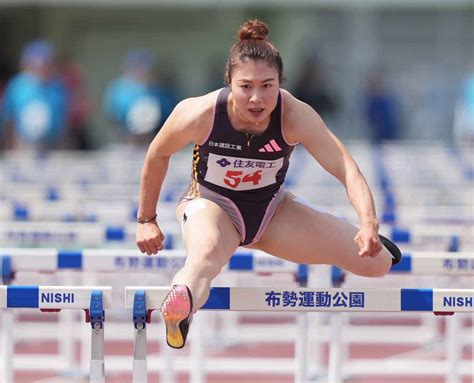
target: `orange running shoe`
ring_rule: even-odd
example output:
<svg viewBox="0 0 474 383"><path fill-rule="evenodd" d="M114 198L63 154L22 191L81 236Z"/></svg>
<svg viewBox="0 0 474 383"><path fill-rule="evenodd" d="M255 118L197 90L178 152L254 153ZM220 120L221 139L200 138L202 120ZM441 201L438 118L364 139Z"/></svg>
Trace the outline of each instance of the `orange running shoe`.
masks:
<svg viewBox="0 0 474 383"><path fill-rule="evenodd" d="M193 311L192 310L192 296L189 288L185 285L175 285L168 294L163 303L160 310L166 327L166 335L167 343L171 348L179 349L184 347L190 324L192 320Z"/></svg>

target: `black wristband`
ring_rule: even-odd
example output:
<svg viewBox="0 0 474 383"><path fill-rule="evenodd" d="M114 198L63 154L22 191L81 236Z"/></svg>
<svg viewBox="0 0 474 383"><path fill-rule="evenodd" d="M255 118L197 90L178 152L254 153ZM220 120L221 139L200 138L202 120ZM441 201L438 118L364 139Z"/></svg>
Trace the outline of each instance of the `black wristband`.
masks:
<svg viewBox="0 0 474 383"><path fill-rule="evenodd" d="M155 214L152 218L148 219L141 219L137 217L137 220L136 221L141 224L147 223L150 222L155 221L157 217L157 214Z"/></svg>

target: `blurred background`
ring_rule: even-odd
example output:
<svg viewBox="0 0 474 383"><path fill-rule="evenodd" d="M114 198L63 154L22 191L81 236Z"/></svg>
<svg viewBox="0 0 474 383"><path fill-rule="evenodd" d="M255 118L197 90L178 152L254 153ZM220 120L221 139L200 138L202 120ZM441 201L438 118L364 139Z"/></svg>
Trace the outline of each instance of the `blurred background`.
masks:
<svg viewBox="0 0 474 383"><path fill-rule="evenodd" d="M228 50L235 38L235 31L244 19L257 17L269 23L271 38L280 50L284 60L287 83L283 86L311 104L322 114L331 129L341 138L367 138L438 139L449 142L453 139L456 104L464 96L463 87L473 72L474 48L474 9L471 0L379 1L292 1L262 0L258 6L249 1L209 1L203 0L151 1L134 1L132 5L125 1L15 1L1 0L0 5L0 92L5 92L8 83L22 67L20 56L29 42L40 39L51 44L55 51L53 72L66 83L66 91L71 95L68 108L75 111L75 117L67 119L68 134L81 135L86 142L69 144L75 146L98 148L120 137L117 120L106 105L106 92L112 81L124 73L127 54L140 48L150 56L141 58L150 69L150 76L166 97L161 113L164 118L171 106L180 99L205 93L223 85L223 72ZM375 132L377 126L386 122L385 132Z"/></svg>
<svg viewBox="0 0 474 383"><path fill-rule="evenodd" d="M107 382L131 382L133 334L129 311L123 309L123 288L127 285L167 285L176 269L139 253L134 244L140 173L146 149L178 101L224 87L223 74L229 48L234 43L236 30L247 19L258 18L269 24L269 37L281 51L287 81L283 86L320 113L330 129L347 145L372 188L384 235L390 236L406 252L459 253L455 261L446 258L441 275L394 275L373 279L349 277L321 265L310 269L308 286L404 287L425 288L471 288L474 269L474 0L185 0L0 0L0 268L4 284L113 286L113 309L107 312L105 355ZM364 383L468 383L473 381L473 319L470 313L455 315L456 321L419 313L387 314L360 313L343 316L324 313L312 315L307 340L314 352L307 358L313 381ZM155 383L294 382L296 316L287 314L235 313L201 313L191 331L190 348L172 352L164 344L164 329L158 320L149 327L149 375ZM4 383L89 382L90 332L81 312L70 310L50 314L27 310L1 310L0 380ZM294 152L284 187L338 216L359 223L340 183L320 169L300 144ZM166 249L183 251L180 228L175 219L175 204L188 183L193 148L187 147L172 158L158 206L160 225L166 236ZM101 272L52 268L48 274L37 272L36 256L50 257L52 266L61 252L75 256L89 254ZM294 275L231 275L226 272L215 284L243 286L295 285ZM113 258L109 271L98 259L107 255ZM343 378L328 379L328 365ZM11 273L3 267L11 256Z"/></svg>

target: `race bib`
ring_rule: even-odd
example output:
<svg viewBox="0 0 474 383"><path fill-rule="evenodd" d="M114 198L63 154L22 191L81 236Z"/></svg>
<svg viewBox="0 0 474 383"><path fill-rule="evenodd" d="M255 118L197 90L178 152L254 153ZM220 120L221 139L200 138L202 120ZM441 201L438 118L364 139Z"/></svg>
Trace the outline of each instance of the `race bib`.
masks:
<svg viewBox="0 0 474 383"><path fill-rule="evenodd" d="M242 158L218 155L211 153L209 155L205 180L216 185L229 189L238 191L242 191L261 188L276 183L276 175L283 165L284 158L280 158L275 160L269 160Z"/></svg>

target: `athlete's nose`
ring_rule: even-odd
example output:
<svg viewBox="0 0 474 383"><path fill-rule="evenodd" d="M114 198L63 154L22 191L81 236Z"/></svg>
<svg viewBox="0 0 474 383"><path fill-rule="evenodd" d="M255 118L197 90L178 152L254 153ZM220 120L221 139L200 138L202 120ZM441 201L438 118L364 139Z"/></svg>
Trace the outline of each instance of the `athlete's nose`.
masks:
<svg viewBox="0 0 474 383"><path fill-rule="evenodd" d="M260 99L260 94L259 96L258 92L253 92L252 96L250 98L250 102L255 103L257 103Z"/></svg>

